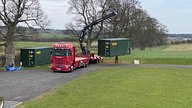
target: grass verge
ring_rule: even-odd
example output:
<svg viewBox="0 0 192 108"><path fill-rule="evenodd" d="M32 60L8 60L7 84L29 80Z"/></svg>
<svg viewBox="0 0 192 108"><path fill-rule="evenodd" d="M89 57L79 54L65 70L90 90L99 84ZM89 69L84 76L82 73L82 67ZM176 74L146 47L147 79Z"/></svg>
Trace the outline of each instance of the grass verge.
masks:
<svg viewBox="0 0 192 108"><path fill-rule="evenodd" d="M162 46L150 48L146 48L144 51L137 49L132 50L132 53L130 55L120 56L119 57L119 61L120 63L124 63L133 64L133 60L135 59L139 59L141 64L171 64L188 65L192 65L192 54L191 56L192 50L189 49L189 48L185 50L179 50L179 46L177 46L176 50L169 50L171 46L172 47L174 46L172 45L169 46L168 45ZM105 61L105 63L114 63L115 59L114 57L108 58L106 56ZM186 47L185 43L183 46L181 43L180 47L184 46ZM191 44L187 45L190 47Z"/></svg>
<svg viewBox="0 0 192 108"><path fill-rule="evenodd" d="M43 65L32 67L24 67L24 70L34 70L35 69L46 70L50 69L50 64L45 64L47 65Z"/></svg>
<svg viewBox="0 0 192 108"><path fill-rule="evenodd" d="M191 69L175 68L130 68L123 67L125 68L109 68L91 73L85 76L81 77L61 86L54 90L38 97L19 106L16 108L64 108L62 107L69 108L191 108L192 104L192 76Z"/></svg>

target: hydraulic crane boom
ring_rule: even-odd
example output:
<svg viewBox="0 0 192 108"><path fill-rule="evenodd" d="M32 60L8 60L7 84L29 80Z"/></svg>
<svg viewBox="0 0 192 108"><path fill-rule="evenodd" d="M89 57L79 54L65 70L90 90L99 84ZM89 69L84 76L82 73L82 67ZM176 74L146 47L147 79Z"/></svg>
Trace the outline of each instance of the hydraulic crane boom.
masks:
<svg viewBox="0 0 192 108"><path fill-rule="evenodd" d="M83 28L84 29L80 31L79 36L80 48L81 46L82 54L84 55L88 52L86 51L84 46L83 45L83 41L86 34L87 29L88 29L94 26L95 25L96 25L101 22L105 20L110 18L111 17L115 16L117 14L114 12L112 12L108 14L99 19L98 19L95 21L94 21L88 25Z"/></svg>

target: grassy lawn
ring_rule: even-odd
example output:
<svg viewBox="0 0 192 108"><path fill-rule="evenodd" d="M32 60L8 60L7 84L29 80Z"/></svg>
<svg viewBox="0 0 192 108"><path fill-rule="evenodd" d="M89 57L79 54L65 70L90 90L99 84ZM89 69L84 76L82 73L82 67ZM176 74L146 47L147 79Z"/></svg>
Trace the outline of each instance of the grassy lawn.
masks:
<svg viewBox="0 0 192 108"><path fill-rule="evenodd" d="M131 55L120 56L119 59L120 63L133 63L134 58L135 59L139 59L142 64L177 64L188 65L192 65L192 44L181 44L179 45L168 45L156 47L150 48L146 48L146 50L142 51L138 49L134 49L131 54ZM112 62L114 63L114 57L112 58L106 58L106 61L107 63Z"/></svg>
<svg viewBox="0 0 192 108"><path fill-rule="evenodd" d="M26 48L37 47L51 47L51 45L55 42L15 42L15 48L18 50L22 48Z"/></svg>
<svg viewBox="0 0 192 108"><path fill-rule="evenodd" d="M189 44L185 43L187 44L182 44L172 45L163 50L164 51L192 51L192 44Z"/></svg>
<svg viewBox="0 0 192 108"><path fill-rule="evenodd" d="M19 108L77 108L191 108L192 104L192 76L191 69L175 68L129 68L123 67L125 68L109 68L97 71L76 79L55 89L55 90L51 91L40 96L17 107Z"/></svg>

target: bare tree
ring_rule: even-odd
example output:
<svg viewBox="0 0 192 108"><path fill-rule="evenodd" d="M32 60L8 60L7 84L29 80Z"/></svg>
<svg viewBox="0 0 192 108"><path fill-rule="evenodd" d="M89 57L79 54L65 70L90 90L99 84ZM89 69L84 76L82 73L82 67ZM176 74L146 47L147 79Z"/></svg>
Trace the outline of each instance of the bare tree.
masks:
<svg viewBox="0 0 192 108"><path fill-rule="evenodd" d="M0 3L0 20L2 24L6 27L6 32L4 36L5 38L5 55L6 61L5 65L12 64L14 64L15 56L15 52L14 43L13 45L14 40L15 32L17 25L21 24L19 23L25 24L29 27L46 27L49 22L40 7L40 4L38 0L1 0Z"/></svg>
<svg viewBox="0 0 192 108"><path fill-rule="evenodd" d="M141 49L145 49L145 47L150 46L158 45L162 43L163 43L164 37L167 31L165 26L159 23L155 18L151 18L143 8L138 0L70 0L69 4L71 6L69 10L71 10L72 14L74 14L76 19L73 21L77 22L72 26L74 27L76 26L81 28L83 26L87 25L98 18L99 17L101 17L110 11L114 11L118 14L112 18L111 19L101 23L101 24L89 29L88 31L87 46L89 47L92 41L99 38L99 36L102 37L122 37L131 38L132 42L135 47L140 47ZM78 28L73 29L74 30Z"/></svg>
<svg viewBox="0 0 192 108"><path fill-rule="evenodd" d="M108 5L112 5L110 7L117 12L118 15L112 18L111 22L106 22L108 23L107 27L103 27L106 29L104 29L107 35L108 33L108 37L124 37L131 38L133 46L139 47L144 50L146 46L151 46L158 45L161 43L165 43L161 41L164 40L165 33L167 32L166 27L158 22L159 21L154 18L151 18L147 13L145 10L143 10L141 6L139 1L135 0L114 0Z"/></svg>
<svg viewBox="0 0 192 108"><path fill-rule="evenodd" d="M145 47L151 47L156 45L160 45L164 44L163 40L165 39L165 35L167 32L166 26L163 25L159 23L157 19L150 17L145 10L141 9L136 9L134 17L134 20L132 21L131 32L132 36L131 36L134 43L134 46L139 47L140 47L141 50L145 50Z"/></svg>
<svg viewBox="0 0 192 108"><path fill-rule="evenodd" d="M78 29L82 29L83 27L88 25L92 22L99 18L100 18L106 14L110 11L110 7L107 7L110 5L107 5L110 0L70 0L69 4L70 6L69 10L70 10L71 13L75 15L75 24L70 25L70 29L74 30ZM85 41L87 44L87 48L85 49L89 50L91 46L91 43L100 36L101 31L102 33L103 26L103 22L101 22L101 23L95 26L93 27L95 28L90 28L87 32L87 37Z"/></svg>

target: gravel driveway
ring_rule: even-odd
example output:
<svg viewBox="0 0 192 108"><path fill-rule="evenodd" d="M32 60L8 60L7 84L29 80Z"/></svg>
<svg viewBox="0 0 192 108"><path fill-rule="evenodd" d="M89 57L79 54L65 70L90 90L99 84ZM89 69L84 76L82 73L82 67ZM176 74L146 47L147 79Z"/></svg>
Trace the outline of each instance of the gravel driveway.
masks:
<svg viewBox="0 0 192 108"><path fill-rule="evenodd" d="M82 68L74 70L72 73L55 73L50 70L25 70L14 72L8 72L0 71L0 96L4 97L4 100L9 104L11 104L15 105L13 103L17 104L17 103L26 101L35 97L45 92L54 88L60 84L62 84L75 78L92 71L98 69L98 65L90 65L86 68Z"/></svg>

